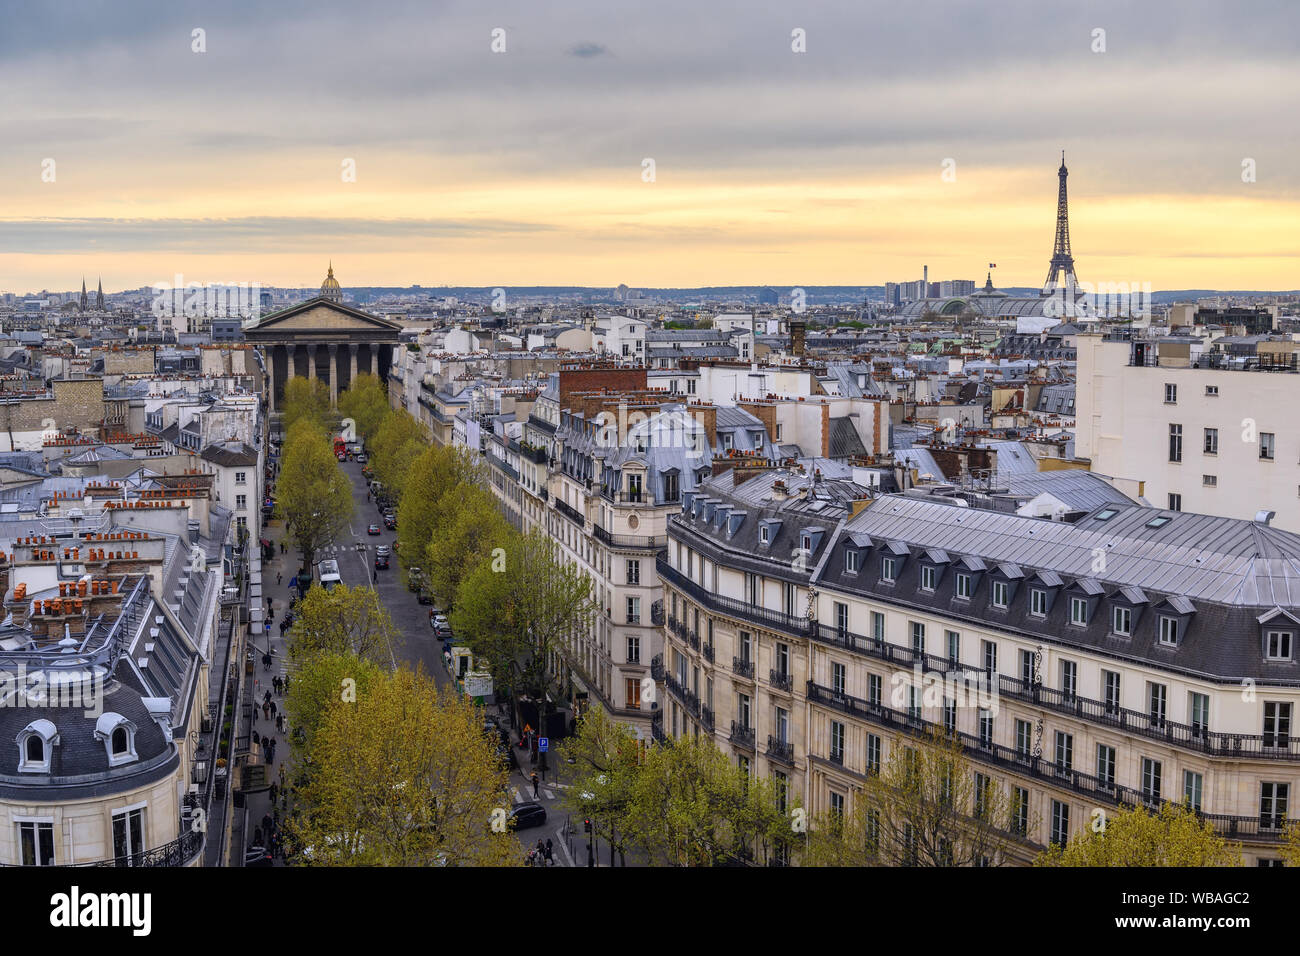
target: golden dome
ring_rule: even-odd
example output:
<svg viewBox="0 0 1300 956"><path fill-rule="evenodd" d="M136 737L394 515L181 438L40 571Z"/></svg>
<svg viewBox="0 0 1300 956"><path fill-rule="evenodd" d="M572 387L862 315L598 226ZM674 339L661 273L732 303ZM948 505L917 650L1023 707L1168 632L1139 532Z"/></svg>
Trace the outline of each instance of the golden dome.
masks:
<svg viewBox="0 0 1300 956"><path fill-rule="evenodd" d="M338 301L342 301L342 289L335 277L332 268L332 260L329 266L328 273L320 288L320 293L322 297Z"/></svg>

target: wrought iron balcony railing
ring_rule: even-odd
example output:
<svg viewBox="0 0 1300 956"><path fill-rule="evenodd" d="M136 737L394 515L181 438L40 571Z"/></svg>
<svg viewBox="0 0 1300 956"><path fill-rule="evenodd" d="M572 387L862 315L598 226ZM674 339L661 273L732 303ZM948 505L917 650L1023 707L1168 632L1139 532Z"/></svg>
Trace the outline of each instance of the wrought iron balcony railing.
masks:
<svg viewBox="0 0 1300 956"><path fill-rule="evenodd" d="M729 738L732 743L746 748L751 750L755 750L755 728L742 725L732 720Z"/></svg>
<svg viewBox="0 0 1300 956"><path fill-rule="evenodd" d="M773 688L787 692L791 692L793 685L793 676L788 672L782 672L772 669L769 675L769 683Z"/></svg>
<svg viewBox="0 0 1300 956"><path fill-rule="evenodd" d="M740 677L752 680L754 677L755 666L753 660L744 659L737 657L733 657L733 672Z"/></svg>
<svg viewBox="0 0 1300 956"><path fill-rule="evenodd" d="M769 734L767 745L766 756L789 765L793 765L794 759L794 748L792 742L781 740Z"/></svg>

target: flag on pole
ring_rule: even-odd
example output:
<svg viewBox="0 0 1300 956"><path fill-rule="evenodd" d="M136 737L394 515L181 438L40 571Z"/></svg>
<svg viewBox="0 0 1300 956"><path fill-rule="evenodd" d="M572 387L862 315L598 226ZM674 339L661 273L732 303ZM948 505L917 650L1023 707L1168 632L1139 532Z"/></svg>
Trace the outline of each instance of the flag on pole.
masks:
<svg viewBox="0 0 1300 956"><path fill-rule="evenodd" d="M989 268L995 268L997 264L993 263L989 263Z"/></svg>

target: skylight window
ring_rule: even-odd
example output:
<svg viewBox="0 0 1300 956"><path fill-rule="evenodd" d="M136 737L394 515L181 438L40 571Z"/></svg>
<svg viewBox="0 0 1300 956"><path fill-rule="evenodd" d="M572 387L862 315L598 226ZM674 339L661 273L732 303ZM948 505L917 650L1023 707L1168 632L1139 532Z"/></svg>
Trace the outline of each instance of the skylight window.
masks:
<svg viewBox="0 0 1300 956"><path fill-rule="evenodd" d="M1170 522L1172 518L1166 515L1160 515L1149 520L1145 526L1149 528L1159 528Z"/></svg>
<svg viewBox="0 0 1300 956"><path fill-rule="evenodd" d="M1115 509L1109 508L1105 508L1095 514L1095 519L1099 521L1107 521L1116 516L1119 512Z"/></svg>

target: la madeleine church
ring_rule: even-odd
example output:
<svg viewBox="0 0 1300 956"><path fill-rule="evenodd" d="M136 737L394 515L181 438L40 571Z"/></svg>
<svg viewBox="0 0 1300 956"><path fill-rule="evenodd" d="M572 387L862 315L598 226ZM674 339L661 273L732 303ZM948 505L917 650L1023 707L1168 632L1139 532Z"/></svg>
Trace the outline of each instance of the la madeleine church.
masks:
<svg viewBox="0 0 1300 956"><path fill-rule="evenodd" d="M295 376L326 381L332 403L360 372L370 372L384 380L391 365L393 349L398 344L401 325L344 303L342 290L333 272L331 264L318 296L283 310L269 314L244 330L247 342L263 349L270 383L270 411L278 411L288 379Z"/></svg>

